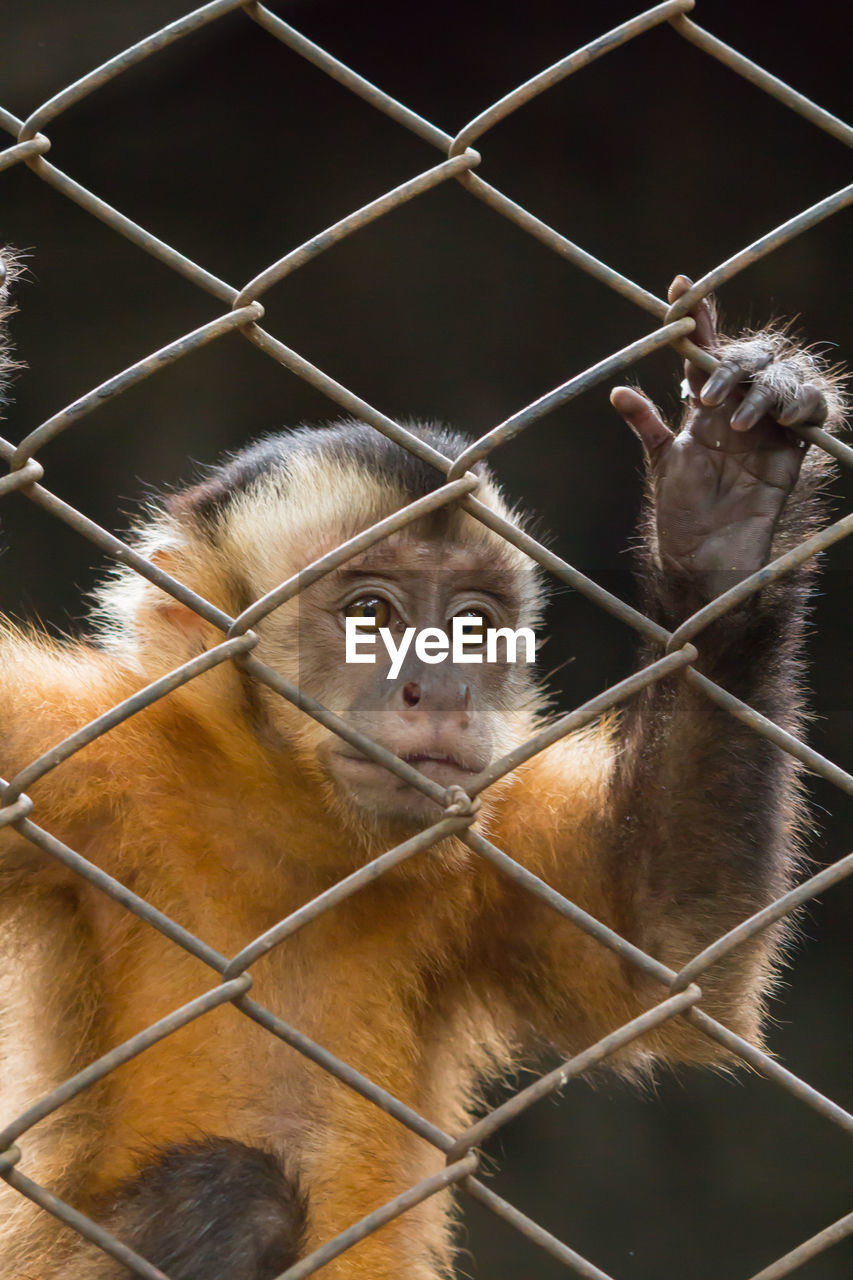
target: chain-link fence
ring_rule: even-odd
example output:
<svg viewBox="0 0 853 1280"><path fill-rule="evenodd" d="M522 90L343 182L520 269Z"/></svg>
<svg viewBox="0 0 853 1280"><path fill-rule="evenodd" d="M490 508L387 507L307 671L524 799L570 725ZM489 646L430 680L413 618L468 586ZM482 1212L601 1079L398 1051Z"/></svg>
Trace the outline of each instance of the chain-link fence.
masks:
<svg viewBox="0 0 853 1280"><path fill-rule="evenodd" d="M280 1280L309 1276L397 1216L449 1187L456 1187L514 1227L575 1275L607 1280L604 1272L495 1193L477 1175L479 1146L510 1120L668 1019L681 1018L853 1137L853 1115L702 1011L701 982L709 967L853 871L853 853L822 871L706 948L677 974L566 899L472 827L478 794L550 744L595 720L654 682L672 673L840 790L853 795L853 776L694 670L704 628L766 585L853 532L853 514L843 517L703 608L671 634L480 502L470 467L556 409L662 347L673 346L706 370L717 362L690 341L694 323L688 313L698 299L853 200L853 186L830 194L713 268L671 306L562 235L478 175L480 142L491 128L534 97L662 23L843 143L853 144L853 130L688 19L693 0L667 0L564 57L493 104L452 137L361 77L259 3L215 0L112 58L63 90L22 121L0 108L0 124L18 140L0 154L0 170L24 164L35 176L221 303L221 314L122 371L43 422L16 446L0 439L8 471L0 480L0 496L15 490L185 605L223 632L222 643L163 677L56 745L5 783L0 820L209 967L217 980L210 990L101 1057L19 1115L0 1135L0 1172L6 1182L142 1277L167 1280L161 1271L17 1168L31 1128L149 1046L227 1002L446 1155L446 1166L291 1266ZM520 1090L462 1133L448 1134L248 996L252 965L312 920L453 832L474 854L662 986L658 1005ZM43 829L27 791L80 749L203 672L230 661L443 807L442 819L350 875L231 957L220 954ZM661 658L560 718L485 772L470 793L444 788L354 729L252 655L255 625L314 581L430 510L454 503L519 548L543 568L661 649ZM49 490L38 455L42 447L106 401L233 330L344 409L436 468L445 481L429 498L416 501L307 567L236 617L228 616ZM49 161L50 126L65 110L152 54L236 11L439 152L441 160L320 232L238 288L213 274L121 213ZM263 328L263 297L273 286L347 236L440 184L452 181L568 261L651 316L650 330L508 417L455 458L445 457ZM761 1270L752 1280L778 1280L853 1232L852 1212ZM846 467L853 467L853 449L813 426L797 431Z"/></svg>

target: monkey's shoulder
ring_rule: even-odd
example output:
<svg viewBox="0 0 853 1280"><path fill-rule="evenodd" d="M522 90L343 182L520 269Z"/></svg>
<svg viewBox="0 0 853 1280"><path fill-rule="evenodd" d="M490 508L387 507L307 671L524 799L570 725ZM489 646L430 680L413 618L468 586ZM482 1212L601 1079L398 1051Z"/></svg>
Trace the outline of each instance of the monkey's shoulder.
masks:
<svg viewBox="0 0 853 1280"><path fill-rule="evenodd" d="M605 721L563 738L545 748L516 770L497 803L491 828L492 837L497 844L525 865L547 866L554 858L564 861L568 857L584 858L593 854L597 821L606 810L608 789L615 753L612 725Z"/></svg>

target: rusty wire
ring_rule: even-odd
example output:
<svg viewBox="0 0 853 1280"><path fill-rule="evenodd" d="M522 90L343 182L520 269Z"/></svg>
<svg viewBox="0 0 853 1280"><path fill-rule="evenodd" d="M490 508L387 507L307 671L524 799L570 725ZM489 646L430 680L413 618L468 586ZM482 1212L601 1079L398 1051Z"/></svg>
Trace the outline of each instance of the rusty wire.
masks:
<svg viewBox="0 0 853 1280"><path fill-rule="evenodd" d="M305 1278L407 1209L454 1184L575 1273L596 1280L613 1279L490 1190L476 1177L478 1145L515 1115L669 1018L680 1016L853 1137L853 1115L702 1011L701 977L712 963L853 871L853 853L822 871L707 947L677 974L572 903L472 828L479 793L551 743L595 719L642 688L675 671L714 702L846 793L853 794L853 777L693 669L703 629L746 597L852 531L853 516L847 516L718 598L670 634L479 502L470 466L556 408L659 348L670 344L708 370L717 362L690 341L692 304L754 262L853 201L853 186L834 192L758 239L703 276L672 306L599 260L476 175L481 156L475 149L492 126L559 81L663 23L836 139L853 146L852 129L686 18L694 0L667 0L571 53L491 105L451 137L338 61L255 0L214 0L113 57L41 105L24 122L0 107L0 124L16 141L0 154L0 171L19 164L229 309L120 372L32 430L17 446L0 439L0 455L9 465L0 482L0 497L15 490L222 630L222 643L161 678L62 741L2 785L0 820L208 966L215 984L205 993L102 1056L35 1103L0 1133L0 1175L13 1187L146 1280L169 1279L93 1221L20 1172L20 1139L41 1119L162 1038L227 1001L447 1155L446 1169L416 1184L291 1267L279 1280ZM398 864L454 833L462 836L474 853L661 985L658 1004L517 1093L461 1134L449 1135L249 997L252 964L308 923ZM202 672L231 660L442 806L443 818L347 877L229 958L220 954L36 824L26 789L75 752ZM524 551L546 570L661 648L661 658L564 716L485 771L468 790L442 787L351 727L252 655L255 624L316 579L429 510L455 502ZM345 409L436 468L446 480L439 489L350 539L232 619L43 486L39 449L100 405L195 349L234 330ZM238 9L276 39L442 153L442 161L378 197L277 259L240 288L227 284L105 202L45 158L52 145L45 131L66 109L140 61ZM516 412L453 459L444 457L261 327L266 290L345 237L432 188L451 179L561 256L654 317L655 328ZM780 1280L853 1231L850 1213L767 1266L751 1280ZM818 428L800 428L800 435L853 468L853 450Z"/></svg>

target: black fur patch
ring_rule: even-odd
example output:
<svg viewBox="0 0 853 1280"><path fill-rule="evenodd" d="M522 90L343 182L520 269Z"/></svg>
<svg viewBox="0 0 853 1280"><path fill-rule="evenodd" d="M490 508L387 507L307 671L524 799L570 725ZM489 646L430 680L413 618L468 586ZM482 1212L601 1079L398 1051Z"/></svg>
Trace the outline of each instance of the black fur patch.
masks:
<svg viewBox="0 0 853 1280"><path fill-rule="evenodd" d="M175 1280L272 1280L296 1262L303 1247L306 1218L306 1203L297 1185L286 1177L278 1160L268 1152L229 1139L213 1137L164 1149L158 1159L121 1188L114 1200L109 1223L117 1237Z"/></svg>
<svg viewBox="0 0 853 1280"><path fill-rule="evenodd" d="M172 502L179 509L187 510L203 520L214 521L238 495L244 493L261 477L276 470L287 471L288 458L294 454L324 454L331 461L343 461L354 465L361 471L397 483L410 500L416 500L437 488L442 481L440 472L367 424L352 419L320 427L302 427L268 436L251 445L214 470L206 480L179 495ZM465 436L443 425L426 423L406 423L406 428L424 442L451 459L457 457L471 441ZM473 470L481 473L484 464L478 464Z"/></svg>

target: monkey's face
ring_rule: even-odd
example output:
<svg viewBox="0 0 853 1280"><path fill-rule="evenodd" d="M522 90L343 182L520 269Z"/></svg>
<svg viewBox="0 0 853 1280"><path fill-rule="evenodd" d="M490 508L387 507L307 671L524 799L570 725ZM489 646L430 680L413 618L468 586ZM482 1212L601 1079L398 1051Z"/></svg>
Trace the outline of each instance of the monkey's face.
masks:
<svg viewBox="0 0 853 1280"><path fill-rule="evenodd" d="M532 573L497 564L484 548L403 537L381 544L309 588L300 598L297 626L298 681L300 688L340 715L350 726L390 750L440 787L468 786L486 766L512 748L528 731L535 644L531 626ZM347 806L375 818L415 825L437 817L436 803L336 735L302 722L301 737L323 775ZM529 644L519 642L514 661L506 635L493 635L502 628L513 632L530 627Z"/></svg>

